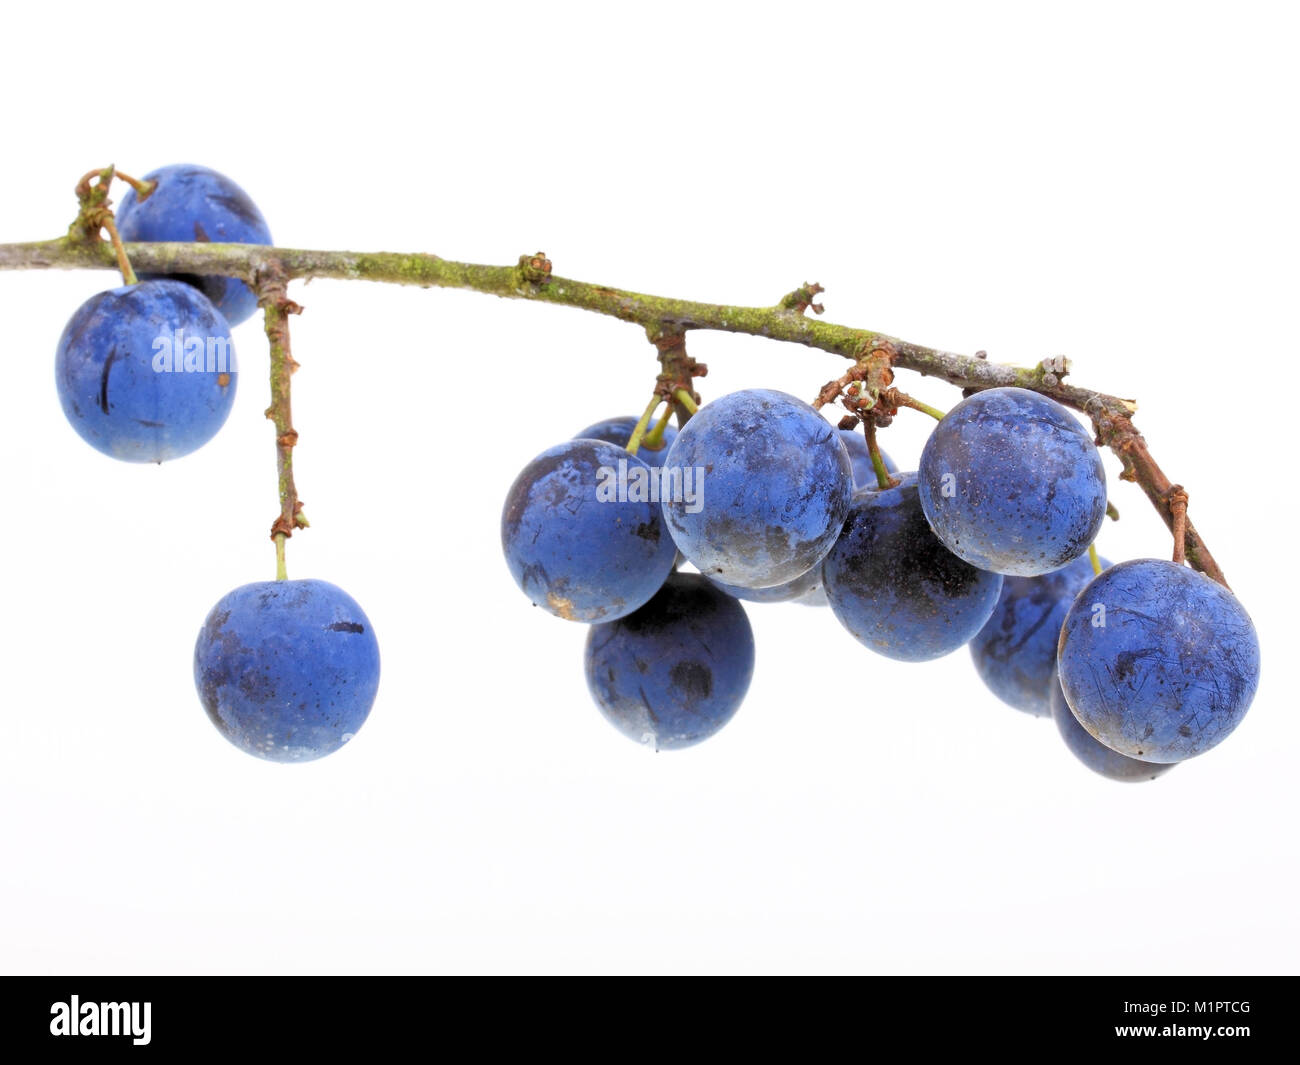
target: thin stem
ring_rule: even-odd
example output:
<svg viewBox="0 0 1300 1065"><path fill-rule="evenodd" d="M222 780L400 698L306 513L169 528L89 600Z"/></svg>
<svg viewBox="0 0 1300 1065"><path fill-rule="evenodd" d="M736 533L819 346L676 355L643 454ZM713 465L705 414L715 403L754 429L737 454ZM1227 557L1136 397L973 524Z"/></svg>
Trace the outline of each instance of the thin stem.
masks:
<svg viewBox="0 0 1300 1065"><path fill-rule="evenodd" d="M137 179L117 170L114 175L136 191L138 200L142 202L150 196L157 186L157 181Z"/></svg>
<svg viewBox="0 0 1300 1065"><path fill-rule="evenodd" d="M1099 575L1102 571L1102 567L1095 543L1089 544L1088 555L1094 574Z"/></svg>
<svg viewBox="0 0 1300 1065"><path fill-rule="evenodd" d="M937 420L942 420L945 416L945 412L927 404L907 394L895 390L892 397L897 406L910 408L928 415Z"/></svg>
<svg viewBox="0 0 1300 1065"><path fill-rule="evenodd" d="M138 284L138 278L130 262L113 217L109 214L103 221L103 227L108 233L124 283L128 286Z"/></svg>
<svg viewBox="0 0 1300 1065"><path fill-rule="evenodd" d="M288 321L289 315L301 312L301 307L287 298L287 279L269 273L256 283L259 303L263 310L265 331L269 342L271 402L265 413L275 426L278 487L280 510L271 527L271 535L277 546L277 556L283 553L285 539L290 538L296 529L308 527L297 492L293 469L293 451L299 437L292 424L291 378L298 365L292 357Z"/></svg>
<svg viewBox="0 0 1300 1065"><path fill-rule="evenodd" d="M649 450L658 451L663 448L665 433L670 420L668 411L648 430L641 442L642 446Z"/></svg>
<svg viewBox="0 0 1300 1065"><path fill-rule="evenodd" d="M276 533L273 537L276 553L276 580L288 580L285 547L286 540L286 536L281 533Z"/></svg>
<svg viewBox="0 0 1300 1065"><path fill-rule="evenodd" d="M1181 485L1173 485L1168 494L1168 506L1172 520L1172 532L1174 543L1172 561L1179 565L1184 565L1186 554L1186 546L1188 494Z"/></svg>
<svg viewBox="0 0 1300 1065"><path fill-rule="evenodd" d="M78 181L74 190L80 200L85 200L92 192L92 181L98 180L98 185L103 188L106 196L106 183L110 181L116 168L111 166L106 168L98 168L87 171Z"/></svg>
<svg viewBox="0 0 1300 1065"><path fill-rule="evenodd" d="M874 418L869 415L863 419L864 431L871 462L877 478L878 486L881 490L886 490L896 486L899 482L892 478L885 464L877 442Z"/></svg>
<svg viewBox="0 0 1300 1065"><path fill-rule="evenodd" d="M636 424L630 437L626 449L630 453L635 455L639 449L647 427L653 415L663 401L662 397L656 394L651 399L640 418Z"/></svg>
<svg viewBox="0 0 1300 1065"><path fill-rule="evenodd" d="M688 414L693 415L698 412L698 405L696 404L692 395L684 389L678 388L674 393L674 397L679 404L686 410Z"/></svg>

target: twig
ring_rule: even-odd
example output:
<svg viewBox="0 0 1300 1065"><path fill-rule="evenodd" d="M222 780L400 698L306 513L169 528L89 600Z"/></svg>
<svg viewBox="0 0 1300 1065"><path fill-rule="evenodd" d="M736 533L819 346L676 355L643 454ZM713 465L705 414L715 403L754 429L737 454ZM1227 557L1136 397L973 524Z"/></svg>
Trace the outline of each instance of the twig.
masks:
<svg viewBox="0 0 1300 1065"><path fill-rule="evenodd" d="M1138 483L1172 531L1173 517L1168 504L1169 483L1133 425L1134 401L1065 383L1051 360L1028 369L934 349L869 330L852 328L793 312L796 307L744 307L652 296L555 276L545 255L524 256L515 266L492 266L458 262L423 253L320 251L234 244L132 243L125 250L141 272L233 276L254 283L270 269L285 280L319 278L374 281L426 287L463 288L494 295L584 309L642 325L652 337L680 337L690 330L712 330L752 335L804 345L858 361L871 352L888 351L888 365L943 379L967 392L1006 386L1029 388L1090 416L1100 445L1111 447L1125 464L1124 478ZM0 269L114 268L113 249L101 242L75 239L72 234L52 240L0 245ZM1186 521L1185 558L1195 568L1225 585L1224 575L1190 521ZM679 421L690 413L674 401Z"/></svg>
<svg viewBox="0 0 1300 1065"><path fill-rule="evenodd" d="M669 401L669 413L675 414L679 427L684 426L698 408L700 397L694 390L694 378L707 376L708 366L695 361L686 351L686 330L673 324L657 323L646 328L647 336L657 349L661 370L656 382L656 393Z"/></svg>
<svg viewBox="0 0 1300 1065"><path fill-rule="evenodd" d="M293 470L293 451L299 437L292 424L291 379L299 364L292 357L288 321L289 315L301 313L302 308L287 297L287 279L279 272L269 269L253 282L264 317L264 325L270 348L270 371L271 403L265 413L275 426L278 485L280 511L271 527L271 535L277 549L277 579L285 579L284 543L296 529L308 527L297 492Z"/></svg>
<svg viewBox="0 0 1300 1065"><path fill-rule="evenodd" d="M1174 542L1173 561L1181 566L1185 561L1187 523L1186 516L1188 504L1188 494L1181 485L1172 485L1167 497L1167 505L1171 518L1171 530Z"/></svg>
<svg viewBox="0 0 1300 1065"><path fill-rule="evenodd" d="M1119 456L1124 466L1120 478L1139 485L1171 532L1175 532L1175 520L1169 502L1173 486L1150 452L1145 441L1127 415L1087 412L1092 414L1099 442L1108 446ZM1224 575L1186 514L1185 506L1182 511L1184 554L1186 562L1227 587Z"/></svg>
<svg viewBox="0 0 1300 1065"><path fill-rule="evenodd" d="M817 315L823 314L825 309L823 304L814 302L815 297L826 290L818 283L805 283L801 287L788 294L778 303L778 307L801 315L810 309Z"/></svg>

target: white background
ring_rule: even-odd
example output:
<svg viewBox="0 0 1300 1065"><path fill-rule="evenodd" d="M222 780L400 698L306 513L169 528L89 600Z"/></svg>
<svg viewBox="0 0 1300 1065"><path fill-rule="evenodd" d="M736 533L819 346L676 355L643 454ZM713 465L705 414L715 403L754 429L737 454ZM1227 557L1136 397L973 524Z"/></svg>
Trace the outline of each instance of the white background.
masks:
<svg viewBox="0 0 1300 1065"><path fill-rule="evenodd" d="M0 273L4 359L0 798L0 969L19 972L756 971L1015 972L1294 972L1298 966L1293 475L1297 270L1295 26L1283 4L596 5L396 6L368 2L362 11L248 5L87 14L102 36L47 6L7 31L0 241L54 237L71 221L75 178L109 161L137 174L173 161L204 162L243 183L285 246L409 250L502 264L543 248L561 275L687 298L770 304L805 280L827 284L828 318L1019 364L1067 353L1078 382L1142 400L1139 422L1260 629L1265 677L1250 715L1227 743L1151 785L1121 786L1090 775L1063 747L1052 724L1017 713L984 691L964 650L929 666L894 663L869 655L823 610L753 607L759 659L749 698L730 726L700 748L653 756L603 722L582 681L583 629L529 607L499 557L499 508L515 472L537 452L601 417L640 411L657 366L638 329L584 313L463 293L323 282L295 289L307 312L294 323L298 482L313 527L290 543L290 573L338 582L364 605L381 639L385 672L371 721L341 754L308 766L266 765L229 746L206 720L191 682L192 643L207 609L232 586L273 576L274 459L260 327L240 326L241 390L229 425L204 451L162 468L117 464L86 447L63 420L51 378L55 340L79 301L114 282L106 273ZM711 367L704 395L766 385L811 398L842 360L757 339L699 334L690 349ZM1136 488L1116 481L1101 550L1113 559L1167 553L1167 534ZM927 419L903 413L884 444L906 467L919 455ZM909 378L921 397L950 406L955 390Z"/></svg>

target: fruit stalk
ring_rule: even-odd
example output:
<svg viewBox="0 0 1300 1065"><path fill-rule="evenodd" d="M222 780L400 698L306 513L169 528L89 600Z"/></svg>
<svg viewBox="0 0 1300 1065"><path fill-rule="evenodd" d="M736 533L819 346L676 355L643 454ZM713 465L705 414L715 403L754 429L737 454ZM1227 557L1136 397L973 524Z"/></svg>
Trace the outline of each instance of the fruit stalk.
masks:
<svg viewBox="0 0 1300 1065"><path fill-rule="evenodd" d="M255 245L156 242L127 244L126 250L138 271L233 276L257 285L260 277L273 276L282 282L316 277L474 290L482 293L584 309L641 325L652 334L708 330L754 335L811 347L857 361L874 351L888 351L892 366L939 378L967 391L1009 386L1030 389L1089 416L1099 444L1111 448L1124 464L1123 479L1137 482L1171 531L1180 526L1187 563L1226 586L1223 573L1192 523L1171 506L1170 483L1131 421L1137 402L1066 383L1058 359L1027 369L931 348L881 333L806 317L797 300L766 307L732 306L648 295L555 276L544 256L526 257L528 263L545 263L546 269L522 270L520 265L496 266L458 262L425 253L322 251ZM69 235L51 240L0 245L0 269L116 268L116 258L108 243L88 241ZM288 533L306 523L283 507L281 521ZM283 431L277 422L278 437L289 431L287 417ZM286 508L285 481L282 476L282 502ZM686 409L674 402L680 420ZM272 317L267 318L268 337L272 334ZM292 490L291 463L287 487Z"/></svg>
<svg viewBox="0 0 1300 1065"><path fill-rule="evenodd" d="M144 184L118 171L111 165L103 169L89 171L79 180L74 190L79 202L78 215L70 227L68 240L98 245L101 230L107 231L117 266L126 285L136 285L138 279L131 265L118 230L108 196L114 176L135 188Z"/></svg>
<svg viewBox="0 0 1300 1065"><path fill-rule="evenodd" d="M627 448L630 453L635 455L638 451L650 422L655 412L664 400L655 393L647 405L635 426L629 438ZM662 422L667 420L666 414Z"/></svg>
<svg viewBox="0 0 1300 1065"><path fill-rule="evenodd" d="M291 378L298 365L292 356L288 321L289 315L300 313L302 308L287 297L287 279L277 271L269 271L253 282L263 312L265 332L269 341L271 402L265 413L275 426L278 486L280 511L271 527L271 537L276 544L277 560L277 579L287 579L284 555L284 544L297 528L307 528L308 522L301 512L302 504L298 498L293 469L293 450L299 437L292 424Z"/></svg>
<svg viewBox="0 0 1300 1065"><path fill-rule="evenodd" d="M862 421L869 454L873 469L876 475L879 489L883 491L896 486L898 482L891 476L886 466L877 441L875 420L869 413Z"/></svg>
<svg viewBox="0 0 1300 1065"><path fill-rule="evenodd" d="M688 415L693 415L698 412L698 407L690 393L684 389L678 387L673 394L673 398L681 407L685 409Z"/></svg>
<svg viewBox="0 0 1300 1065"><path fill-rule="evenodd" d="M937 421L941 421L945 415L944 411L929 405L895 388L891 388L883 398L892 406L908 408L928 415Z"/></svg>
<svg viewBox="0 0 1300 1065"><path fill-rule="evenodd" d="M122 275L124 284L129 285L134 285L138 283L138 278L133 269L116 226L115 221L110 213L104 220L103 227L108 234Z"/></svg>

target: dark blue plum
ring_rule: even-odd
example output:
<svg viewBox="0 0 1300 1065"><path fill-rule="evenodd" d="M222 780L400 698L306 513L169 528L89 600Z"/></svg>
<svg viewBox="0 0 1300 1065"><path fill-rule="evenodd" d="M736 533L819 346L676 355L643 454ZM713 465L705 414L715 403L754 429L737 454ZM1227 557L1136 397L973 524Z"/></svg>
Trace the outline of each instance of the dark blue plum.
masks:
<svg viewBox="0 0 1300 1065"><path fill-rule="evenodd" d="M57 344L56 383L63 411L78 434L100 452L125 461L160 462L190 453L211 439L226 421L235 397L237 376L228 323L202 292L172 279L115 288L92 296L73 314Z"/></svg>
<svg viewBox="0 0 1300 1065"><path fill-rule="evenodd" d="M1076 596L1095 576L1090 559L1085 555L1059 570L1035 577L1006 577L993 615L968 645L976 668L986 686L1006 704L1036 716L1049 716L1053 689L1058 688L1056 665L1057 647L1064 618ZM1111 564L1102 559L1103 569Z"/></svg>
<svg viewBox="0 0 1300 1065"><path fill-rule="evenodd" d="M676 549L666 529L660 506L649 496L655 471L623 448L594 439L574 439L548 449L526 466L509 489L501 520L502 544L507 563L518 585L535 604L560 617L581 622L607 621L627 615L647 602L661 586L675 563Z"/></svg>
<svg viewBox="0 0 1300 1065"><path fill-rule="evenodd" d="M859 428L852 430L838 430L841 440L845 445L851 460L854 485L858 488L878 486L878 481L863 431ZM881 457L888 472L897 475L898 467L882 448Z"/></svg>
<svg viewBox="0 0 1300 1065"><path fill-rule="evenodd" d="M1150 762L1174 763L1202 753L1224 740L1242 720L1256 692L1260 669L1260 645L1250 617L1229 589L1186 567L1159 559L1140 559L1117 564L1092 581L1075 601L1064 621L1059 647L1059 672L1064 694L1079 723L1096 739L1118 753Z"/></svg>
<svg viewBox="0 0 1300 1065"><path fill-rule="evenodd" d="M607 419L589 426L584 430L575 434L575 438L597 439L625 448L638 421L637 417L625 416ZM643 441L637 452L637 457L652 467L661 467L677 434L677 430L669 424L664 429L663 443L658 450L650 449ZM651 423L648 433L655 423Z"/></svg>
<svg viewBox="0 0 1300 1065"><path fill-rule="evenodd" d="M698 471L703 490L701 500L665 499L663 507L673 537L683 554L705 575L736 586L756 589L789 583L819 563L835 542L852 494L852 466L837 432L813 407L792 396L772 390L747 390L726 395L702 407L681 430L664 464L670 469Z"/></svg>
<svg viewBox="0 0 1300 1065"><path fill-rule="evenodd" d="M156 188L142 201L133 188L124 196L117 212L117 226L124 241L159 242L165 241L231 243L270 245L273 241L264 217L242 188L226 176L203 166L180 164L160 168L144 176L146 180L158 182ZM256 296L243 281L225 276L170 275L200 288L234 326L243 322L257 310Z"/></svg>
<svg viewBox="0 0 1300 1065"><path fill-rule="evenodd" d="M915 473L902 473L899 486L886 490L858 489L839 538L822 566L825 592L836 617L863 645L885 656L904 661L924 661L944 656L969 641L986 623L999 597L1003 577L974 567L949 552L931 532L920 504Z"/></svg>
<svg viewBox="0 0 1300 1065"><path fill-rule="evenodd" d="M586 645L585 668L589 690L605 717L627 737L661 751L688 747L712 736L732 718L744 698L752 676L755 652L751 627L741 604L696 574L673 574L651 601L624 619L591 626Z"/></svg>
<svg viewBox="0 0 1300 1065"><path fill-rule="evenodd" d="M924 448L918 472L922 505L934 531L949 550L979 568L1009 575L1034 576L1058 569L1082 555L1096 537L1105 515L1107 497L1105 475L1100 454L1090 437L1065 407L1045 397L1021 388L998 388L976 393L953 408L936 427Z"/></svg>
<svg viewBox="0 0 1300 1065"><path fill-rule="evenodd" d="M1067 747L1089 769L1109 779L1121 782L1139 782L1153 780L1171 768L1172 764L1159 764L1146 762L1117 753L1096 740L1078 723L1069 707L1059 682L1053 677L1050 705L1051 714Z"/></svg>
<svg viewBox="0 0 1300 1065"><path fill-rule="evenodd" d="M808 601L808 605L825 605L825 598L822 592L821 566L814 566L811 570L785 584L764 588L753 589L732 585L710 578L711 583L727 594L741 600L757 603L773 603L797 601Z"/></svg>
<svg viewBox="0 0 1300 1065"><path fill-rule="evenodd" d="M371 624L357 603L339 587L321 580L255 582L235 589L217 603L206 618L195 647L194 674L201 701L211 721L232 744L253 755L276 762L302 762L326 756L350 741L366 720L376 695L380 676L379 649Z"/></svg>

